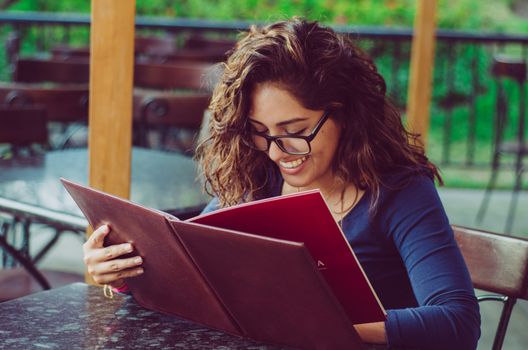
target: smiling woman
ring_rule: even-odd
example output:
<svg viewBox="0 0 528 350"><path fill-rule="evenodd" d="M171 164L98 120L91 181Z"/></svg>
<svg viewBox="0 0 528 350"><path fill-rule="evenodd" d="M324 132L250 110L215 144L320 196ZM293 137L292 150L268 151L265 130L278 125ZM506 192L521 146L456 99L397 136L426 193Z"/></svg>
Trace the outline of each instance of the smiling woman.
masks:
<svg viewBox="0 0 528 350"><path fill-rule="evenodd" d="M196 154L201 166L206 188L215 197L204 212L235 204L318 187L387 312L386 321L354 326L364 342L388 343L389 347L429 349L475 349L480 332L480 315L470 278L434 184L434 178L440 179L436 166L428 160L414 135L404 130L400 115L387 98L385 82L370 59L359 50L351 40L315 22L294 19L251 30L238 43L224 65L224 72L213 94L208 138L201 143ZM143 272L141 259L121 258L131 246L114 246L100 249L109 227L101 226L85 246L85 261L94 280L120 287L126 286L124 279ZM303 219L303 212L292 212L293 216Z"/></svg>
<svg viewBox="0 0 528 350"><path fill-rule="evenodd" d="M357 48L351 40L315 22L295 19L259 28L254 27L239 42L224 65L224 73L213 95L208 138L199 146L197 154L206 182L206 188L215 198L204 212L243 202L314 188L320 189L388 313L386 322L356 325L356 329L364 341L399 346L429 349L475 349L480 331L480 315L469 276L434 185L434 179L441 181L437 168L427 158L415 135L408 133L403 127L400 114L387 98L385 82L370 59ZM301 218L303 213L291 213Z"/></svg>

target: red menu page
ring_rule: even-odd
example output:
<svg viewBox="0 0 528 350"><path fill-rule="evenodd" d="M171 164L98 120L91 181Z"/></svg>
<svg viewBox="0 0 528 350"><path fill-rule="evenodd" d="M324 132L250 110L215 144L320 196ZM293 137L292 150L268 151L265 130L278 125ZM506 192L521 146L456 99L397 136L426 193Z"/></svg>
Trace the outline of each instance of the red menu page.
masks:
<svg viewBox="0 0 528 350"><path fill-rule="evenodd" d="M340 228L334 219L319 190L312 190L243 204L199 216L188 220L190 222L248 233L278 239L305 243L323 276L348 315L353 324L381 321L385 320L386 314L358 261Z"/></svg>

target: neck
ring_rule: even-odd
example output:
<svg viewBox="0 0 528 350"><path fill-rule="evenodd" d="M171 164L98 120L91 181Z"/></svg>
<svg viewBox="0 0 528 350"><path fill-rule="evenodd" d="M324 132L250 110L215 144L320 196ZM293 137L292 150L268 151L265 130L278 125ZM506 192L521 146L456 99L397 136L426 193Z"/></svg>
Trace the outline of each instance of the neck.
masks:
<svg viewBox="0 0 528 350"><path fill-rule="evenodd" d="M331 183L325 183L324 188L321 182L310 184L309 186L297 187L292 186L285 182L283 183L282 194L286 194L319 188L335 220L338 222L357 204L363 195L364 191L356 188L352 183L342 183L341 181L332 179Z"/></svg>
<svg viewBox="0 0 528 350"><path fill-rule="evenodd" d="M284 182L282 190L282 194L287 194L304 191L315 189L319 189L323 195L324 198L328 200L329 198L334 196L334 194L339 192L346 186L332 174L329 174L329 176L325 176L324 178L317 181L313 182L306 186L296 187Z"/></svg>

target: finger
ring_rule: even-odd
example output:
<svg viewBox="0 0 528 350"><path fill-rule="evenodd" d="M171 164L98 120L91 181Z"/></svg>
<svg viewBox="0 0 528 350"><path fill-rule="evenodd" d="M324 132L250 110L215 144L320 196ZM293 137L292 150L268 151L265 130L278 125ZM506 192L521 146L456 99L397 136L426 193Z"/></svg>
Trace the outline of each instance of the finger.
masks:
<svg viewBox="0 0 528 350"><path fill-rule="evenodd" d="M90 264L112 260L122 255L133 252L133 246L129 243L119 244L110 246L103 248L93 249L85 258L85 263Z"/></svg>
<svg viewBox="0 0 528 350"><path fill-rule="evenodd" d="M136 256L136 257L124 259L115 259L98 264L89 269L89 274L94 274L101 275L111 273L116 273L128 269L137 267L142 264L143 260L140 256Z"/></svg>
<svg viewBox="0 0 528 350"><path fill-rule="evenodd" d="M89 238L84 245L87 249L101 248L103 247L104 239L106 236L110 231L110 227L107 225L102 225L95 230Z"/></svg>
<svg viewBox="0 0 528 350"><path fill-rule="evenodd" d="M144 272L143 268L139 267L131 269L129 269L118 272L92 276L95 282L99 284L109 284L114 282L120 279L134 277L140 275Z"/></svg>

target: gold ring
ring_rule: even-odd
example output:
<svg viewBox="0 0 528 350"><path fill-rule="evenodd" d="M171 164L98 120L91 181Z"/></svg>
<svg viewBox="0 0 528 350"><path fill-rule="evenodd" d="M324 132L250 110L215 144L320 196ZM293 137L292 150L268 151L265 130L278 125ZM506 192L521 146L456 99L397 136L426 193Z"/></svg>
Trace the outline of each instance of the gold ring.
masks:
<svg viewBox="0 0 528 350"><path fill-rule="evenodd" d="M107 284L104 284L103 287L103 292L105 297L109 299L113 299L114 295L114 294L113 290L111 286Z"/></svg>

